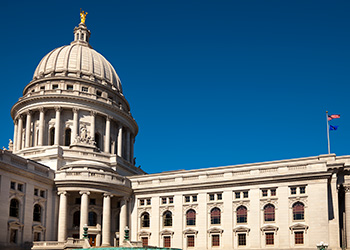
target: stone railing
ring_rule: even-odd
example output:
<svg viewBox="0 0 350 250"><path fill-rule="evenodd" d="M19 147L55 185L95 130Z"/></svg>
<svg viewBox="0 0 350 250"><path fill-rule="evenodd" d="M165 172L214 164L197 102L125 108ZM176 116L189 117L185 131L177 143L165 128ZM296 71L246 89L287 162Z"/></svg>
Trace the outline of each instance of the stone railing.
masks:
<svg viewBox="0 0 350 250"><path fill-rule="evenodd" d="M87 239L80 239L68 238L66 242L49 241L45 241L33 242L33 245L32 250L55 250L79 248L88 248L90 247L89 242Z"/></svg>

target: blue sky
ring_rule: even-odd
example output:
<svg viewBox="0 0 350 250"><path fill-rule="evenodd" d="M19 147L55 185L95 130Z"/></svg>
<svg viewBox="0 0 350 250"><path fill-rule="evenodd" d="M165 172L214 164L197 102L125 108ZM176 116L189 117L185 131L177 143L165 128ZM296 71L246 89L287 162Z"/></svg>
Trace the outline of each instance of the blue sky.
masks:
<svg viewBox="0 0 350 250"><path fill-rule="evenodd" d="M121 79L125 96L131 105L132 113L139 126L139 133L136 139L135 152L137 163L147 172L152 173L170 170L201 168L284 159L313 156L327 153L326 124L325 111L341 114L341 118L331 122L340 129L331 132L332 152L341 155L349 154L350 128L349 106L350 80L349 70L350 66L350 1L296 1L282 0L208 1L204 0L94 1L6 1L2 2L0 51L1 97L1 146L6 146L9 138L13 138L13 122L10 116L10 109L22 94L23 88L31 81L35 69L42 57L56 47L68 44L73 40L73 28L78 25L80 7L88 12L86 23L92 34L90 44L111 62Z"/></svg>

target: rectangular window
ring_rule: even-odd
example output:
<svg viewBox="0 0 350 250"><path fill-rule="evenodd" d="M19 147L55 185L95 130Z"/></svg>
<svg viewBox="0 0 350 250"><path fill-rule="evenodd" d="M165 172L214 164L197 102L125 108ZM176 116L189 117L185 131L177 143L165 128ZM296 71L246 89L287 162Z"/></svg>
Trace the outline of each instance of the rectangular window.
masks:
<svg viewBox="0 0 350 250"><path fill-rule="evenodd" d="M291 195L297 194L296 193L296 189L297 191L296 187L291 187L290 191L291 189Z"/></svg>
<svg viewBox="0 0 350 250"><path fill-rule="evenodd" d="M23 184L18 183L17 188L18 191L23 192Z"/></svg>
<svg viewBox="0 0 350 250"><path fill-rule="evenodd" d="M190 196L185 196L185 202L188 202L186 203L190 202Z"/></svg>
<svg viewBox="0 0 350 250"><path fill-rule="evenodd" d="M248 191L244 191L243 193L243 197L246 198L248 198Z"/></svg>
<svg viewBox="0 0 350 250"><path fill-rule="evenodd" d="M144 206L145 203L143 198L142 200L141 198L140 202L140 206Z"/></svg>
<svg viewBox="0 0 350 250"><path fill-rule="evenodd" d="M172 204L173 202L173 197L169 197L169 203Z"/></svg>
<svg viewBox="0 0 350 250"><path fill-rule="evenodd" d="M169 236L164 236L163 239L164 243L164 247L166 247L170 248L171 246L171 237Z"/></svg>
<svg viewBox="0 0 350 250"><path fill-rule="evenodd" d="M37 196L38 196L39 192L39 190L35 188L34 191L34 195Z"/></svg>
<svg viewBox="0 0 350 250"><path fill-rule="evenodd" d="M268 190L264 189L263 191L262 189L262 196L265 197L268 195Z"/></svg>
<svg viewBox="0 0 350 250"><path fill-rule="evenodd" d="M220 236L218 235L212 235L212 247L215 247L220 246Z"/></svg>
<svg viewBox="0 0 350 250"><path fill-rule="evenodd" d="M148 237L143 237L141 238L142 244L143 247L147 247L148 245Z"/></svg>
<svg viewBox="0 0 350 250"><path fill-rule="evenodd" d="M217 200L222 200L222 194L217 194Z"/></svg>
<svg viewBox="0 0 350 250"><path fill-rule="evenodd" d="M162 198L162 204L166 204L167 202L167 198Z"/></svg>
<svg viewBox="0 0 350 250"><path fill-rule="evenodd" d="M67 85L67 90L73 90L73 85Z"/></svg>
<svg viewBox="0 0 350 250"><path fill-rule="evenodd" d="M276 189L272 189L270 190L271 196L276 196Z"/></svg>
<svg viewBox="0 0 350 250"><path fill-rule="evenodd" d="M40 238L41 235L40 232L34 232L34 233L33 241L40 241L41 236Z"/></svg>
<svg viewBox="0 0 350 250"><path fill-rule="evenodd" d="M16 184L16 183L11 181L10 186L11 189L15 190Z"/></svg>
<svg viewBox="0 0 350 250"><path fill-rule="evenodd" d="M82 87L82 92L88 92L88 87Z"/></svg>
<svg viewBox="0 0 350 250"><path fill-rule="evenodd" d="M151 205L151 199L147 199L147 205Z"/></svg>
<svg viewBox="0 0 350 250"><path fill-rule="evenodd" d="M45 191L44 190L40 190L40 197L43 197L44 199L45 195Z"/></svg>
<svg viewBox="0 0 350 250"><path fill-rule="evenodd" d="M235 197L236 199L240 199L240 192L235 192Z"/></svg>
<svg viewBox="0 0 350 250"><path fill-rule="evenodd" d="M193 197L192 195L192 200L193 202L197 202L197 196L195 194Z"/></svg>
<svg viewBox="0 0 350 250"><path fill-rule="evenodd" d="M214 196L214 194L209 194L209 200L212 201L215 199Z"/></svg>
<svg viewBox="0 0 350 250"><path fill-rule="evenodd" d="M246 234L238 234L238 246L246 246Z"/></svg>
<svg viewBox="0 0 350 250"><path fill-rule="evenodd" d="M302 232L296 232L294 233L295 237L295 244L304 244L304 233Z"/></svg>
<svg viewBox="0 0 350 250"><path fill-rule="evenodd" d="M266 241L266 245L274 245L274 233L266 233L265 236Z"/></svg>
<svg viewBox="0 0 350 250"><path fill-rule="evenodd" d="M300 187L300 194L305 194L306 192L306 187Z"/></svg>
<svg viewBox="0 0 350 250"><path fill-rule="evenodd" d="M54 84L53 86L52 84L52 89L58 89L58 84Z"/></svg>
<svg viewBox="0 0 350 250"><path fill-rule="evenodd" d="M187 247L195 247L195 240L194 242L195 238L194 235L188 235L187 238Z"/></svg>
<svg viewBox="0 0 350 250"><path fill-rule="evenodd" d="M17 238L18 230L16 229L11 229L10 234L10 243L17 243Z"/></svg>

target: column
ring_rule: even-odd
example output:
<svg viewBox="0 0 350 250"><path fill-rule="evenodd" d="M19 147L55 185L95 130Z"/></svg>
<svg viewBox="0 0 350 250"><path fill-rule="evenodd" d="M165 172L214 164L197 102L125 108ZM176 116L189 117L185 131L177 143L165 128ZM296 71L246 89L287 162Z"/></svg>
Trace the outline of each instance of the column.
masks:
<svg viewBox="0 0 350 250"><path fill-rule="evenodd" d="M131 150L130 148L131 152L131 158L130 156L131 162L134 166L135 165L134 158L134 147L135 139L133 136L131 139Z"/></svg>
<svg viewBox="0 0 350 250"><path fill-rule="evenodd" d="M17 150L21 150L22 146L22 140L23 120L23 116L21 115L19 115L18 122L18 127L17 142Z"/></svg>
<svg viewBox="0 0 350 250"><path fill-rule="evenodd" d="M130 162L131 162L130 159L130 131L131 130L127 129L126 134L126 160Z"/></svg>
<svg viewBox="0 0 350 250"><path fill-rule="evenodd" d="M80 221L80 233L79 238L83 239L83 228L85 224L88 225L88 211L89 213L88 202L89 200L88 195L90 195L90 192L86 191L82 191L79 193L81 196L81 203L80 216L81 214Z"/></svg>
<svg viewBox="0 0 350 250"><path fill-rule="evenodd" d="M79 135L79 129L78 131L79 126L78 121L79 123L78 119L79 115L79 109L75 108L72 109L73 113L73 129L71 135L71 143L74 143L74 139L75 140L77 135Z"/></svg>
<svg viewBox="0 0 350 250"><path fill-rule="evenodd" d="M58 228L58 241L61 242L66 241L67 237L67 192L65 191L61 192L57 192L60 197L59 209Z"/></svg>
<svg viewBox="0 0 350 250"><path fill-rule="evenodd" d="M94 142L95 138L95 126L96 112L94 111L92 111L90 112L91 116L91 121L90 136Z"/></svg>
<svg viewBox="0 0 350 250"><path fill-rule="evenodd" d="M343 184L344 188L345 196L345 222L346 240L346 249L349 249L350 247L350 184Z"/></svg>
<svg viewBox="0 0 350 250"><path fill-rule="evenodd" d="M122 147L123 139L122 141L123 133L123 129L122 125L119 125L118 132L118 141L117 148L118 146L117 151L117 155L120 157L122 157Z"/></svg>
<svg viewBox="0 0 350 250"><path fill-rule="evenodd" d="M38 142L38 146L43 146L44 130L45 126L44 119L44 108L40 108L39 111L40 112L39 115L39 129Z"/></svg>
<svg viewBox="0 0 350 250"><path fill-rule="evenodd" d="M56 118L55 125L55 136L54 145L59 145L60 133L60 129L61 131L60 127L61 113L61 109L62 111L61 107L55 107L56 115L55 120Z"/></svg>
<svg viewBox="0 0 350 250"><path fill-rule="evenodd" d="M26 114L26 122L25 139L25 147L27 148L31 146L30 144L31 134L31 116L32 112L30 111L29 110Z"/></svg>
<svg viewBox="0 0 350 250"><path fill-rule="evenodd" d="M14 121L14 133L13 140L13 144L14 148L13 146L13 151L16 151L17 149L17 142L18 126L18 121L16 118Z"/></svg>
<svg viewBox="0 0 350 250"><path fill-rule="evenodd" d="M110 238L111 226L111 199L112 195L108 193L105 193L103 196L103 212L102 231L102 246L110 246Z"/></svg>
<svg viewBox="0 0 350 250"><path fill-rule="evenodd" d="M119 240L120 244L122 244L124 240L125 232L124 233L125 228L127 225L127 199L125 198L123 198L120 203L120 221L119 236Z"/></svg>
<svg viewBox="0 0 350 250"><path fill-rule="evenodd" d="M106 118L105 140L104 151L106 153L110 153L110 118L108 115Z"/></svg>

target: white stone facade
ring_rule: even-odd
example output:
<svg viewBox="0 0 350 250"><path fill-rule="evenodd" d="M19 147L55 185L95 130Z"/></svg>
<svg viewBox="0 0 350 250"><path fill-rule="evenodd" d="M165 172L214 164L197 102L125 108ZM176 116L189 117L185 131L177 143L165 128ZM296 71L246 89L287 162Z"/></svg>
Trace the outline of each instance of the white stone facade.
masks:
<svg viewBox="0 0 350 250"><path fill-rule="evenodd" d="M130 227L131 242L141 242L146 245L187 249L315 249L317 244L322 241L328 243L331 249L350 248L350 156L323 155L314 157L194 170L186 171L182 170L149 175L135 166L133 145L139 128L131 114L129 105L123 94L120 79L109 62L89 45L90 32L82 22L74 31L74 41L69 45L54 49L42 59L35 71L33 79L24 89L23 95L10 111L14 121L13 145L6 151L0 150L0 229L0 249L28 248L34 243L34 249L59 249L82 246L83 228L87 224L90 245L103 246L115 246L123 244L125 227Z"/></svg>

